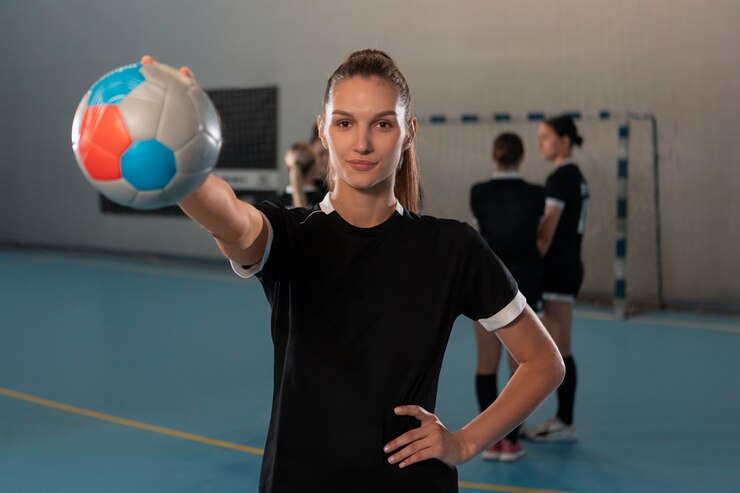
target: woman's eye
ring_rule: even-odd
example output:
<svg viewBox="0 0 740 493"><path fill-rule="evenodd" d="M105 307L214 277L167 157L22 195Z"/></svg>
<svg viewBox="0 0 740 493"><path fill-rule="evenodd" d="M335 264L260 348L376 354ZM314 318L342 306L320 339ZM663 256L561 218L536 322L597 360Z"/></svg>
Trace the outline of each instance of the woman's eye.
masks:
<svg viewBox="0 0 740 493"><path fill-rule="evenodd" d="M390 122L385 121L381 121L377 123L377 126L383 129L387 129L391 128L391 126Z"/></svg>
<svg viewBox="0 0 740 493"><path fill-rule="evenodd" d="M341 128L345 128L349 127L350 123L349 121L344 120L336 122L336 125Z"/></svg>

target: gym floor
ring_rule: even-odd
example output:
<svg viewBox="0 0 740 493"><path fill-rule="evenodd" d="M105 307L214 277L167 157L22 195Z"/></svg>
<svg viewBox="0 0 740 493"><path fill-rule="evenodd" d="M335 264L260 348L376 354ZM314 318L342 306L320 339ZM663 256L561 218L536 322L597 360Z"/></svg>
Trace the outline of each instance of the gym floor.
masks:
<svg viewBox="0 0 740 493"><path fill-rule="evenodd" d="M3 248L0 259L0 492L256 492L271 401L272 363L268 307L258 282L240 280L223 264L188 264L141 258L134 259ZM740 492L740 323L739 319L666 312L646 314L625 321L613 319L609 311L578 305L574 325L574 352L579 370L576 420L580 441L571 445L527 444L527 454L516 464L489 463L477 458L459 467L460 492L493 491L526 493L583 492ZM437 415L450 428L459 428L477 412L474 392L475 346L470 321L460 318L453 331L441 376ZM555 403L551 396L534 414L532 424L553 415Z"/></svg>

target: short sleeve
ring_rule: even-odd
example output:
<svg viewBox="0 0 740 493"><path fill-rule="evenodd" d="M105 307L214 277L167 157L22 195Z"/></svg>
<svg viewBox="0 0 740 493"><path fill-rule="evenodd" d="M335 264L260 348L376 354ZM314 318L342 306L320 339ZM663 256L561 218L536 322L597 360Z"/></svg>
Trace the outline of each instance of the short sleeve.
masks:
<svg viewBox="0 0 740 493"><path fill-rule="evenodd" d="M508 325L520 315L526 306L526 299L519 291L516 282L508 270L479 234L468 225L464 225L463 241L464 247L463 255L467 258L463 265L462 281L463 285L461 304L461 312L466 316L481 323L487 330L492 331Z"/></svg>
<svg viewBox="0 0 740 493"><path fill-rule="evenodd" d="M263 202L255 206L263 216L266 221L266 225L268 228L268 238L266 247L262 258L259 263L249 266L244 266L231 262L232 268L239 277L249 278L256 275L264 284L266 279L277 279L280 274L280 262L277 260L284 254L287 232L287 210L280 206L271 202Z"/></svg>
<svg viewBox="0 0 740 493"><path fill-rule="evenodd" d="M565 206L568 195L568 185L565 179L565 175L557 170L552 174L550 175L546 181L545 187L546 199L546 205L552 205L562 208L566 207Z"/></svg>

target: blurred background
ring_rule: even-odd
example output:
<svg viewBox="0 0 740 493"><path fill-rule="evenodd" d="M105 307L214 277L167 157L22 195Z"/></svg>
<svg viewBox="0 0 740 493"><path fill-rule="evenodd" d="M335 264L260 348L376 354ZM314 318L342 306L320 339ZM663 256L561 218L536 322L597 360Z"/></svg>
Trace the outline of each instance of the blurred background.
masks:
<svg viewBox="0 0 740 493"><path fill-rule="evenodd" d="M120 2L27 0L0 2L0 229L3 244L211 259L221 256L209 236L185 218L103 213L98 195L76 167L70 144L71 119L86 89L104 73L150 54L166 64L189 66L205 90L276 88L276 141L272 166L265 163L262 187L281 189L287 182L281 157L292 141L309 139L328 75L353 50L368 47L384 49L394 57L411 84L414 110L422 122L418 144L425 187L426 213L466 220L469 186L491 174L490 143L497 132L514 129L525 138L527 157L523 167L526 178L542 182L550 169L536 151L536 124L525 122L528 112L580 111L585 118L578 122L586 141L580 156L593 195L585 248L586 276L583 296L608 299L614 288L613 252L618 114L650 115L657 121L657 139L653 141L648 120L634 120L631 128L628 260L628 293L652 303L660 296L668 306L725 310L740 310L740 230L736 217L740 207L740 3L734 0L675 0L596 2L586 0L538 1L417 1L337 2L157 0ZM505 111L515 116L512 123L451 124L463 114L490 115ZM614 115L608 123L585 119L604 110ZM441 127L427 122L432 115L446 115L449 122Z"/></svg>

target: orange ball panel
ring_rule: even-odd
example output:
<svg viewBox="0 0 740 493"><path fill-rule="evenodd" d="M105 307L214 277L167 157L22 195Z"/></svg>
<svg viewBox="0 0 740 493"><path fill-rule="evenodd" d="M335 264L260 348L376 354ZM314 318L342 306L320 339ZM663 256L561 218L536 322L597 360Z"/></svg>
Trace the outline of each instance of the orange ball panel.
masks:
<svg viewBox="0 0 740 493"><path fill-rule="evenodd" d="M124 123L116 106L102 105L87 108L80 129L79 154L84 166L90 177L96 180L114 180L121 177L120 164L119 158L132 142Z"/></svg>

